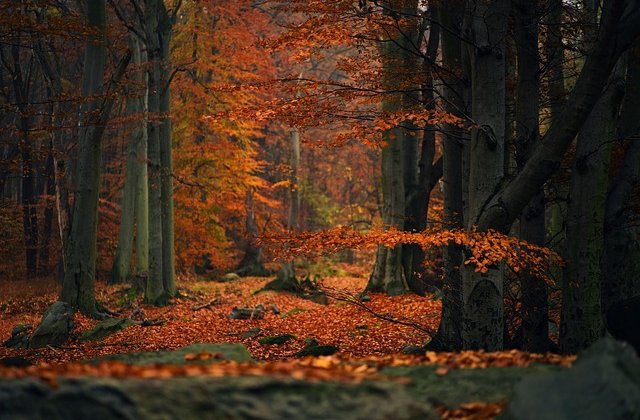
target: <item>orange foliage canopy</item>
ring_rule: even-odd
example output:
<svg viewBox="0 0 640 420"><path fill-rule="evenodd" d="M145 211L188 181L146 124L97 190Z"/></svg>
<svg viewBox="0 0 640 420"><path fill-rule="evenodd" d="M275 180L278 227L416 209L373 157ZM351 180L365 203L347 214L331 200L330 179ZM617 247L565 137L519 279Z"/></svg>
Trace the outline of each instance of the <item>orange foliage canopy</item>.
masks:
<svg viewBox="0 0 640 420"><path fill-rule="evenodd" d="M454 243L462 247L466 257L465 264L472 264L476 271L484 273L492 267L504 262L516 272L527 270L533 275L550 283L554 281L547 275L549 264L561 265L561 257L550 249L534 245L515 237L505 235L493 230L485 232L469 231L461 229L445 230L438 228L431 228L421 232L405 232L392 227L388 229L374 228L366 232L361 232L349 227L340 226L322 231L264 235L261 239L262 243L272 250L277 248L277 254L285 259L297 256L314 256L335 253L345 248L364 249L380 245L391 248L404 244L415 244L426 250Z"/></svg>

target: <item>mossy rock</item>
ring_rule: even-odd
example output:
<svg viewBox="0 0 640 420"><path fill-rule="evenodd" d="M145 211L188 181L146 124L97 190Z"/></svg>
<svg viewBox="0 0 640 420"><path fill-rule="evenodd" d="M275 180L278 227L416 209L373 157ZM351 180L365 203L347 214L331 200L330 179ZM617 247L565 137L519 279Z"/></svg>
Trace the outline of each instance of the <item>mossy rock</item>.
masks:
<svg viewBox="0 0 640 420"><path fill-rule="evenodd" d="M241 344L231 343L203 343L201 344L194 344L172 351L159 351L127 353L105 356L91 360L90 362L109 361L119 361L133 365L140 365L161 364L182 365L195 363L202 364L209 364L218 362L224 360L228 360L240 362L248 362L252 360L251 356L246 347ZM219 355L219 357L199 360L186 360L188 354L208 353Z"/></svg>
<svg viewBox="0 0 640 420"><path fill-rule="evenodd" d="M264 337L258 340L259 343L263 345L281 345L297 337L293 336L295 335L288 334L284 334L282 335L274 336L270 336Z"/></svg>
<svg viewBox="0 0 640 420"><path fill-rule="evenodd" d="M220 277L218 281L221 282L231 282L237 280L241 278L238 274L231 272L233 273L228 273Z"/></svg>
<svg viewBox="0 0 640 420"><path fill-rule="evenodd" d="M41 419L153 419L284 419L359 419L364 420L401 419L439 419L436 408L426 399L409 394L400 384L373 382L350 384L336 382L307 382L286 378L264 377L232 377L216 378L202 376L161 379L60 378L54 388L35 378L0 379L0 418Z"/></svg>
<svg viewBox="0 0 640 420"><path fill-rule="evenodd" d="M382 369L380 373L392 377L397 376L410 378L411 382L406 385L408 391L418 396L428 395L430 400L436 403L452 409L458 407L463 403L471 401L499 402L510 398L514 391L515 386L524 378L532 374L548 372L555 372L567 368L551 365L534 364L528 367L511 367L474 369L470 368L450 369L446 375L436 375L435 371L440 366L416 366L386 367Z"/></svg>
<svg viewBox="0 0 640 420"><path fill-rule="evenodd" d="M49 345L54 346L58 346L64 344L69 338L74 326L74 312L71 306L65 302L57 301L47 308L40 323L31 335L28 344L29 348L41 348Z"/></svg>
<svg viewBox="0 0 640 420"><path fill-rule="evenodd" d="M129 318L111 318L100 322L93 328L84 332L80 337L80 341L95 341L103 339L115 333L133 325L135 325L135 322Z"/></svg>

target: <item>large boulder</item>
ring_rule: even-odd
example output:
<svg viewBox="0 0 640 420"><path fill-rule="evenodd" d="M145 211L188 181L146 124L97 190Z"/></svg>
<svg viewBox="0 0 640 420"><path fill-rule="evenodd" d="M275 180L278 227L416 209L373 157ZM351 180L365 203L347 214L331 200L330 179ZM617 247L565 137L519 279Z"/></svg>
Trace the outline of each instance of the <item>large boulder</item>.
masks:
<svg viewBox="0 0 640 420"><path fill-rule="evenodd" d="M226 419L315 419L340 418L373 420L378 419L435 419L439 417L431 404L408 393L400 385L389 383L372 383L350 384L331 382L306 382L285 378L263 377L182 377L167 379L108 379L96 378L60 379L53 388L35 379L5 380L0 379L0 419L106 419L199 419L203 418Z"/></svg>
<svg viewBox="0 0 640 420"><path fill-rule="evenodd" d="M31 336L29 340L29 348L40 348L48 345L55 346L61 345L67 341L74 326L73 311L70 305L64 302L57 301L48 308L45 312L40 323Z"/></svg>
<svg viewBox="0 0 640 420"><path fill-rule="evenodd" d="M598 419L640 419L640 360L628 344L607 337L598 341L583 353L572 368L549 374L527 377L515 387L514 393L505 414L505 418L519 419L550 419L559 420L579 419L583 420Z"/></svg>

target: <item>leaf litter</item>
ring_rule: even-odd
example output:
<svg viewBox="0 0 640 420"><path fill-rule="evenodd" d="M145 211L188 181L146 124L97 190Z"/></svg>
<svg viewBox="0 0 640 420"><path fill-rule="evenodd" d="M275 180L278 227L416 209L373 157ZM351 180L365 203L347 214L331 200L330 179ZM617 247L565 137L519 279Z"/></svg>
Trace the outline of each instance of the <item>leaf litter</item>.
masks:
<svg viewBox="0 0 640 420"><path fill-rule="evenodd" d="M98 342L83 342L78 339L81 334L96 325L96 321L76 313L76 327L71 341L64 346L39 349L8 349L0 346L0 357L23 357L35 364L27 367L0 366L0 377L11 378L35 376L55 387L58 377L94 376L124 378L160 378L201 375L216 377L246 375L267 375L314 381L325 380L352 382L383 379L401 382L410 380L402 377L386 377L379 372L387 366L436 365L435 375L446 376L451 369L520 366L542 363L570 366L576 357L551 354L535 354L512 350L497 352L474 351L452 352L427 352L417 355L400 354L401 349L407 345L421 346L430 339L425 330L437 330L442 303L431 296L421 297L410 294L392 297L373 293L366 304L370 311L344 301L330 299L329 305L321 305L289 294L272 292L256 293L270 279L262 278L245 278L229 283L206 282L194 279L182 279L181 297L174 300L169 306L159 308L142 304L140 297L130 297L123 286L99 286L97 292L98 299L112 309L137 321L152 321L131 326ZM223 361L210 365L192 364L181 366L164 365L132 366L115 361L86 364L79 361L117 353L176 349L195 343L223 343L240 343L246 346L256 362L246 363ZM47 281L37 285L20 282L8 283L2 286L7 291L0 302L0 340L9 339L14 324L27 323L37 325L45 308L56 300L58 285ZM439 408L442 418L493 418L501 412L507 402L491 403L478 401L466 403L455 409ZM355 295L367 285L365 277L329 277L323 280L323 286ZM310 340L338 347L339 351L333 356L294 358L294 354L304 348ZM260 304L267 308L274 307L279 311L266 310L263 319L236 320L227 318L234 306L254 307ZM292 338L278 345L259 344L262 338L289 334ZM371 312L423 326L422 330L382 320ZM188 361L218 359L222 356L204 352L185 356Z"/></svg>

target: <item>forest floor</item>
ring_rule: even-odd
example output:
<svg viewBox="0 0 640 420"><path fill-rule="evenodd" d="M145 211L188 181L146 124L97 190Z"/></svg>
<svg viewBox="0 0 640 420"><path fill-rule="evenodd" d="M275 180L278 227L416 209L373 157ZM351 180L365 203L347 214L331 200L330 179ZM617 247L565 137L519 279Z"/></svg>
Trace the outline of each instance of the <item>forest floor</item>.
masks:
<svg viewBox="0 0 640 420"><path fill-rule="evenodd" d="M39 366L32 368L33 373L74 371L109 376L110 369L97 371L78 367L76 362L119 353L178 349L194 343L242 343L259 364L222 366L215 375L269 374L278 373L300 378L360 380L375 376L385 366L436 365L435 375L444 376L452 369L521 366L540 363L569 366L575 358L550 354L540 355L516 351L443 353L427 352L416 357L400 353L406 345L422 346L430 337L423 329L436 331L439 322L441 302L432 296L422 297L410 294L394 297L372 294L365 308L341 299L330 299L327 306L284 293L268 292L256 293L271 279L250 277L223 283L198 279L179 279L181 297L172 301L169 306L159 308L142 304L140 297L131 295L126 286L108 286L98 283L97 298L111 310L138 321L151 320L162 324L151 326L133 325L100 341L84 342L78 338L98 322L76 314L76 326L72 340L63 346L39 349L17 350L0 347L0 357L22 357ZM39 280L30 282L1 282L3 293L0 299L0 342L8 339L14 326L21 323L37 325L45 309L57 299L58 287L53 281ZM367 271L354 266L343 266L340 276L323 278L322 287L354 296L365 288ZM294 358L295 353L305 347L311 337L320 344L336 346L339 350L333 356L314 358ZM264 319L235 320L227 318L234 307L254 307L260 303L265 307ZM475 412L483 419L499 413L505 403L487 405L473 405L457 409L464 415ZM293 338L281 345L260 344L260 338L290 334ZM154 377L154 371L132 370L132 376ZM384 320L380 317L391 317L404 323L419 325L421 329ZM186 372L166 370L160 375L182 375ZM455 417L455 410L448 410L443 416ZM9 375L22 376L14 370ZM127 376L120 366L118 373Z"/></svg>

